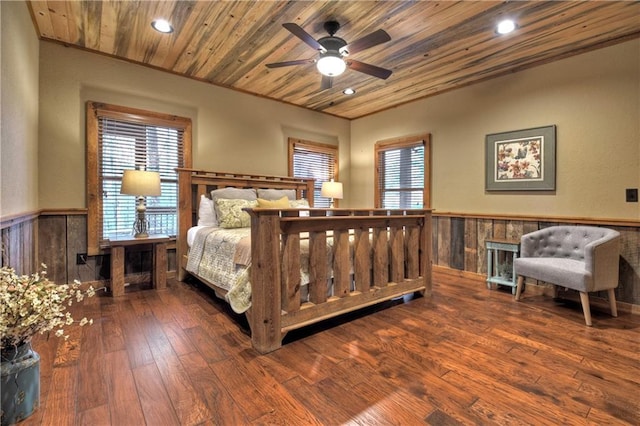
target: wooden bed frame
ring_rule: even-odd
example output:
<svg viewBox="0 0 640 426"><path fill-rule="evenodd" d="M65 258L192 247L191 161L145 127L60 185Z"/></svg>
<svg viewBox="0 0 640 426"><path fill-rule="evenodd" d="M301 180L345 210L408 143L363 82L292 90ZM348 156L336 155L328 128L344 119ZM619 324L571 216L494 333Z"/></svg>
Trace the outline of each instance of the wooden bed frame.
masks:
<svg viewBox="0 0 640 426"><path fill-rule="evenodd" d="M251 217L251 240L252 262L250 276L253 304L246 314L250 327L253 347L262 354L280 348L286 332L336 316L414 292L431 295L431 211L426 209L309 209L309 216L301 216L301 209L270 209L256 208L248 210ZM254 175L186 169L177 169L179 178L179 232L177 237L178 279L183 280L188 274L185 269L188 249L186 238L187 230L196 223L200 196L220 187L295 189L299 199L305 197L313 207L313 179ZM308 302L300 303L300 232L309 232L309 267ZM327 267L326 244L327 236L334 239L334 255L331 267ZM200 277L196 277L214 290L218 296L223 296L226 291ZM333 296L328 296L327 282L333 282Z"/></svg>

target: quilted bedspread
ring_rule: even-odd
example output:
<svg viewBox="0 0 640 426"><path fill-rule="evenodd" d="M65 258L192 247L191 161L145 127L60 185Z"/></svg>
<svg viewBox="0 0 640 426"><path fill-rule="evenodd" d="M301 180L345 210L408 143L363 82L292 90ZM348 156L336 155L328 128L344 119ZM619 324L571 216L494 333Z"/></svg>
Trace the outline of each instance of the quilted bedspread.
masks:
<svg viewBox="0 0 640 426"><path fill-rule="evenodd" d="M250 285L248 279L248 270L250 266L250 228L223 229L219 228L205 228L199 230L190 249L187 265L187 271L210 282L227 291L226 299L237 313L244 313L250 306Z"/></svg>
<svg viewBox="0 0 640 426"><path fill-rule="evenodd" d="M250 228L223 229L219 228L204 228L199 230L190 249L187 265L187 271L214 284L227 291L225 298L236 313L243 313L251 307L251 285L249 280L251 260ZM301 287L309 283L309 244L306 233L300 242L301 254ZM331 269L333 253L333 238L327 238L327 267ZM332 277L332 270L328 273Z"/></svg>

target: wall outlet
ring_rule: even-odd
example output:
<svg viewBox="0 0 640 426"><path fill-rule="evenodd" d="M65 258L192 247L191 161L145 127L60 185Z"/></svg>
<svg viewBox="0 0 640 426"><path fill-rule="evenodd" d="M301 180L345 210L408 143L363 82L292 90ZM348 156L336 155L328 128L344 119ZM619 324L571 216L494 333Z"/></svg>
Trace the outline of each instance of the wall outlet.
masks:
<svg viewBox="0 0 640 426"><path fill-rule="evenodd" d="M78 253L76 257L76 264L79 265L83 265L87 263L87 254L85 253Z"/></svg>
<svg viewBox="0 0 640 426"><path fill-rule="evenodd" d="M626 202L638 202L638 188L627 188L626 191Z"/></svg>

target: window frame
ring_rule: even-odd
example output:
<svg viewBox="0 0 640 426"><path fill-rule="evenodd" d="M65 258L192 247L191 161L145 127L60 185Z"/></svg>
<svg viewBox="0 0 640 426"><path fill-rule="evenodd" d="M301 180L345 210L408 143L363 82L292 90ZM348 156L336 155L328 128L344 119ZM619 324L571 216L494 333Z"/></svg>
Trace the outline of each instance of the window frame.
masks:
<svg viewBox="0 0 640 426"><path fill-rule="evenodd" d="M333 175L332 179L339 182L339 166L339 146L331 144L316 142L289 137L288 140L288 176L294 177L294 154L296 146L318 154L327 154L333 156ZM314 184L314 204L322 198L319 194L322 182L315 181ZM334 204L335 208L339 206L339 200L335 199ZM311 177L309 176L297 176L300 177ZM316 197L316 192L318 193Z"/></svg>
<svg viewBox="0 0 640 426"><path fill-rule="evenodd" d="M86 189L87 219L87 249L88 255L95 255L100 254L102 246L100 239L103 218L101 217L102 205L102 198L99 172L100 168L99 137L99 117L105 117L154 126L163 126L179 128L183 131L183 160L183 167L192 168L192 123L190 118L183 117L122 106L91 101L87 101L86 106L86 179L87 185ZM179 209L176 204L176 215Z"/></svg>
<svg viewBox="0 0 640 426"><path fill-rule="evenodd" d="M390 150L409 148L422 145L424 149L424 176L423 199L423 209L431 209L431 136L428 132L424 134L383 140L375 142L374 155L374 204L375 208L382 208L382 197L380 184L381 166L381 153Z"/></svg>

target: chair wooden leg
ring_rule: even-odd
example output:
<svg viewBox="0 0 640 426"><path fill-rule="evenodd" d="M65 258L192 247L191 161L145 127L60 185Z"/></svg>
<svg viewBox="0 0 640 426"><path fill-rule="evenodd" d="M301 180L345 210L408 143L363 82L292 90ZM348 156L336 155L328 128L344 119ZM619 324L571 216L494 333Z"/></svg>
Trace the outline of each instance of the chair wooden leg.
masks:
<svg viewBox="0 0 640 426"><path fill-rule="evenodd" d="M579 292L584 315L586 324L588 326L592 326L591 314L590 309L589 301L589 297L587 292Z"/></svg>
<svg viewBox="0 0 640 426"><path fill-rule="evenodd" d="M611 288L612 289L608 289L608 296L610 304L611 312L612 317L617 317L617 308L615 296L615 289Z"/></svg>
<svg viewBox="0 0 640 426"><path fill-rule="evenodd" d="M516 288L515 300L517 301L520 300L521 292L523 284L524 278L525 277L520 275L518 278Z"/></svg>

